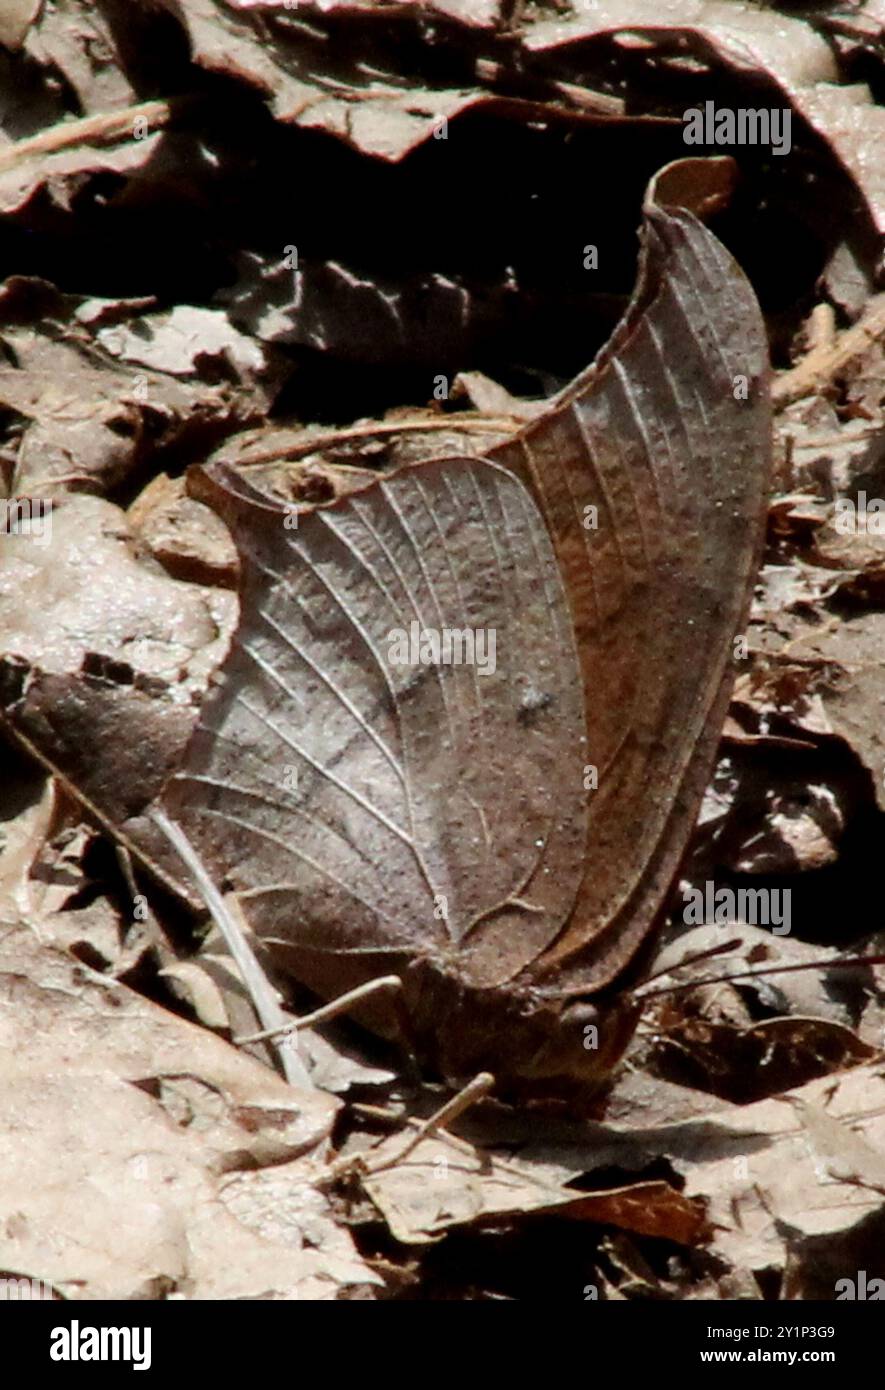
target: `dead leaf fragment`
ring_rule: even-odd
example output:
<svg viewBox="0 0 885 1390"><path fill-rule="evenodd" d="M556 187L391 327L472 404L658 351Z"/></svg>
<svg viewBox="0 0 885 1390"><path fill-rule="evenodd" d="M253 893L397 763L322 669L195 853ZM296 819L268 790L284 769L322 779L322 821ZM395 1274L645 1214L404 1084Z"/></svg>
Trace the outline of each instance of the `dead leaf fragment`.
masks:
<svg viewBox="0 0 885 1390"><path fill-rule="evenodd" d="M376 1173L371 1170L391 1159L403 1145L402 1136L393 1136L371 1150L370 1172L362 1183L384 1216L394 1236L405 1244L420 1244L437 1239L447 1230L468 1225L490 1223L530 1214L551 1214L571 1220L590 1221L688 1244L701 1242L707 1233L702 1201L686 1201L675 1189L662 1182L638 1183L609 1191L579 1192L561 1185L539 1165L512 1160L504 1161L459 1144L457 1149L442 1139L426 1138L406 1160Z"/></svg>
<svg viewBox="0 0 885 1390"><path fill-rule="evenodd" d="M342 1289L379 1282L356 1255L347 1234L334 1224L317 1184L336 1102L315 1092L296 1092L276 1075L217 1038L35 941L27 926L4 929L0 943L0 1092L7 1121L0 1139L4 1179L0 1200L0 1264L47 1280L72 1298L157 1298L176 1292L195 1298L248 1297L321 1298L341 1296ZM269 1185L253 1174L225 1178L225 1172L273 1164ZM256 1203L263 1188L269 1210L260 1216ZM52 1178L34 1187L35 1171Z"/></svg>

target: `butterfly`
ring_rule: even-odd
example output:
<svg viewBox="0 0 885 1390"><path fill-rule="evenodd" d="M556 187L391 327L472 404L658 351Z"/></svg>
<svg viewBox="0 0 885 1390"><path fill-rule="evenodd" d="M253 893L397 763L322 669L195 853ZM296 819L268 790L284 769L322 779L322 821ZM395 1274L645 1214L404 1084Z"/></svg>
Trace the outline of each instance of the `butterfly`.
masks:
<svg viewBox="0 0 885 1390"><path fill-rule="evenodd" d="M516 435L481 457L443 457L404 468L298 514L227 465L192 469L189 488L228 522L241 558L241 619L229 653L162 802L212 871L239 895L244 911L278 967L326 998L382 974L400 974L412 1043L425 1064L453 1081L489 1069L504 1087L547 1093L596 1082L610 1071L635 1026L636 1006L618 985L659 924L711 770L730 692L733 638L745 621L761 540L770 447L768 356L763 321L751 286L725 248L660 178L647 197L639 282L623 321L594 364ZM391 1010L376 1000L359 1015L373 1028L391 1032ZM680 189L696 160L672 166Z"/></svg>

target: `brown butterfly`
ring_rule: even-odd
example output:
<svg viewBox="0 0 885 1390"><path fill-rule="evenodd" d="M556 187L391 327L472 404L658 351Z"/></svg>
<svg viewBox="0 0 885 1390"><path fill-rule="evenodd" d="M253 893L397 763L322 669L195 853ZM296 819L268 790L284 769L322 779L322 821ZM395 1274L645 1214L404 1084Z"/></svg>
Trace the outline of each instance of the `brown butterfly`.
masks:
<svg viewBox="0 0 885 1390"><path fill-rule="evenodd" d="M413 1041L422 1059L453 1081L487 1068L502 1082L546 1091L606 1075L635 1027L636 1006L615 987L661 917L711 769L730 691L732 639L744 621L757 560L769 463L768 359L764 325L750 284L722 245L684 205L699 171L724 162L683 161L648 193L640 282L622 323L594 365L513 440L482 458L443 458L404 469L297 517L223 466L195 471L190 489L217 509L232 529L242 560L241 622L233 647L163 804L216 875L239 893L245 912L279 966L326 998L380 974L399 973ZM361 1011L370 1027L390 1032L391 1011L382 1002Z"/></svg>

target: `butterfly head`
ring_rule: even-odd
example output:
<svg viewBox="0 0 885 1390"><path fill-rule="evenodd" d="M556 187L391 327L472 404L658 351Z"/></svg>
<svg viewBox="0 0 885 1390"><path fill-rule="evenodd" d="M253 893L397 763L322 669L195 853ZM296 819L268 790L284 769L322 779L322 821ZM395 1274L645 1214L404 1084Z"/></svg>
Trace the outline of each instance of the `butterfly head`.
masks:
<svg viewBox="0 0 885 1390"><path fill-rule="evenodd" d="M579 1093L586 1097L594 1095L609 1079L633 1037L641 1010L629 993L612 993L588 998L572 998L546 1001L538 1016L545 1026L539 1044L513 1053L513 1088L526 1093L536 1092L548 1096Z"/></svg>

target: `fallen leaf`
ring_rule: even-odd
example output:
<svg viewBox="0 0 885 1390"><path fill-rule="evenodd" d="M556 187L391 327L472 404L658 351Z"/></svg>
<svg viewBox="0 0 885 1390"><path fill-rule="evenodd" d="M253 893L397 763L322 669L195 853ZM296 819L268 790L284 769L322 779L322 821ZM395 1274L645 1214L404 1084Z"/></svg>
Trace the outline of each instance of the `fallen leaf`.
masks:
<svg viewBox="0 0 885 1390"><path fill-rule="evenodd" d="M577 1192L562 1186L539 1165L510 1160L505 1162L476 1150L472 1155L466 1145L454 1150L450 1143L432 1138L423 1141L407 1158L377 1173L371 1169L393 1159L403 1143L402 1136L393 1136L371 1150L370 1172L361 1181L397 1239L406 1244L431 1242L453 1228L485 1223L500 1225L500 1221L533 1213L609 1225L686 1244L700 1243L707 1234L703 1202L687 1201L665 1182L644 1182L600 1192Z"/></svg>
<svg viewBox="0 0 885 1390"><path fill-rule="evenodd" d="M236 600L230 592L180 583L136 557L121 510L100 499L80 494L64 498L45 519L45 543L27 534L0 535L0 624L2 704L6 717L87 799L111 818L126 818L141 810L156 793L181 756L211 671L223 655L235 616ZM23 590L30 594L30 604L19 601Z"/></svg>
<svg viewBox="0 0 885 1390"><path fill-rule="evenodd" d="M325 1148L336 1107L331 1098L293 1090L275 1074L208 1033L38 943L22 924L0 937L0 1090L7 1123L0 1141L4 1180L0 1201L0 1262L77 1298L237 1297L336 1298L348 1289L380 1282L357 1256L347 1233L335 1224L320 1188ZM232 1171L272 1164L269 1178ZM34 1172L53 1175L35 1187Z"/></svg>

